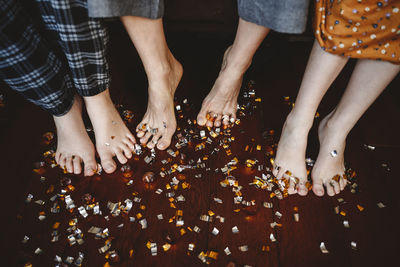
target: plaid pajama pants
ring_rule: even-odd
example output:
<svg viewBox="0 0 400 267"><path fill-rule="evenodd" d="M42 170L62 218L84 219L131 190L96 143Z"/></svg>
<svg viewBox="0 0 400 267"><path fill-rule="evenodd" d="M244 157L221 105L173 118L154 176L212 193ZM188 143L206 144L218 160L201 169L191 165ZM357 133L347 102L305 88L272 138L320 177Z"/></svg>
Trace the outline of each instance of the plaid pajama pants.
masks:
<svg viewBox="0 0 400 267"><path fill-rule="evenodd" d="M110 79L108 65L106 59L106 48L108 40L107 31L101 21L89 18L86 0L32 0L34 11L21 4L26 0L0 0L0 78L12 88L22 94L25 98L56 116L61 116L68 112L72 105L75 94L78 93L82 96L93 96L109 88ZM39 19L34 19L35 9Z"/></svg>

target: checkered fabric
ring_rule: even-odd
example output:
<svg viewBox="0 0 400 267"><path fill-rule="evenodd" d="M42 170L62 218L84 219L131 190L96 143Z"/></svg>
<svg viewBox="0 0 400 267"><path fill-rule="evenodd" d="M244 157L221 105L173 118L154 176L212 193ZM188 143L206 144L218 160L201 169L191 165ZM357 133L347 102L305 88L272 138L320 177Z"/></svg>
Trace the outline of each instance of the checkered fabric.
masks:
<svg viewBox="0 0 400 267"><path fill-rule="evenodd" d="M87 4L85 0L35 0L35 6L40 14L40 23L33 19L35 17L22 6L20 0L0 0L0 77L13 89L19 92L26 98L37 105L57 116L65 114L71 107L76 92L83 96L93 96L108 88L110 81L109 71L106 59L106 47L108 40L107 32L101 21L88 18Z"/></svg>

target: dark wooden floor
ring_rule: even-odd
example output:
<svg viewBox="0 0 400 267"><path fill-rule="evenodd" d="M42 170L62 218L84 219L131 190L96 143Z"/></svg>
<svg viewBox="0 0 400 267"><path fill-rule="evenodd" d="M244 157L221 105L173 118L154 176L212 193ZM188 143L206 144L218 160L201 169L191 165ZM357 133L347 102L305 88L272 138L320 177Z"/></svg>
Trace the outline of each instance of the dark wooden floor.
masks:
<svg viewBox="0 0 400 267"><path fill-rule="evenodd" d="M400 186L398 175L400 168L400 141L397 135L400 129L399 76L389 87L359 122L349 136L346 154L346 163L357 172L358 193L352 194L348 188L338 196L318 198L311 193L306 197L290 196L280 200L269 191L249 185L255 177L268 172L270 154L279 137L280 130L290 107L284 100L284 96L295 98L313 41L272 34L257 53L253 63L245 78L245 85L250 79L255 81L256 96L263 100L255 103L255 98L243 98L240 103L250 103L241 118L241 123L233 128L231 134L217 137L203 149L196 151L195 146L203 141L196 137L201 129L186 122L188 118L193 120L203 99L217 76L223 52L232 39L211 35L177 34L167 36L171 49L184 66L185 73L177 92L177 101L182 107L178 121L180 128L177 132L192 138L188 145L178 150L173 142L172 150L180 153L174 158L166 152L158 152L153 164L145 164L144 159L148 152L131 160L132 178L125 178L120 170L111 175L104 174L88 177L63 174L59 169L46 166L34 172L34 163L43 161L43 153L55 144L46 145L42 143L42 133L55 130L50 116L9 90L4 88L5 106L0 109L1 128L0 137L1 154L2 210L1 242L9 256L2 259L6 266L22 266L28 262L36 266L54 266L56 254L65 261L69 255L76 261L80 251L84 254L83 266L102 266L106 264L121 266L194 266L206 264L198 257L201 252L208 253L204 260L214 266L226 266L230 261L240 266L386 266L397 257L399 232L398 225L399 201L397 191ZM112 94L114 102L134 111L134 121L128 125L133 130L146 109L146 78L137 54L122 30L116 26L112 33L111 52L110 57L113 75ZM244 201L254 201L255 205L234 204L232 186L222 187L220 183L228 176L216 170L229 162L236 156L238 160L237 169L231 172L240 186ZM350 62L329 91L319 110L322 117L328 113L338 101L352 70ZM94 215L90 209L86 218L82 217L77 208L85 204L83 197L88 192L99 205L103 215ZM113 216L107 206L108 201L125 205L124 200L139 198L130 211ZM75 217L77 221L75 228L81 230L84 243L71 245L67 239ZM198 168L167 174L164 178L159 175L161 168L168 170L175 164L189 164ZM314 127L310 135L308 156L315 159L318 146ZM97 238L87 231L93 226L107 228L110 236ZM156 174L156 180L150 184L142 182L142 175L149 170ZM70 195L77 207L67 211L63 195ZM109 251L114 251L118 256L97 251L107 242L112 242ZM157 244L157 256L152 256L146 245L149 241ZM165 188L175 175L180 181L177 188ZM254 169L248 168L244 162L248 159L258 159ZM176 220L181 210L184 226L176 227ZM213 214L211 222L201 221L199 216ZM329 253L323 254L318 246L324 241ZM51 213L54 203L59 203L60 213ZM142 230L139 221L145 217L148 228ZM297 207L300 220L296 223L292 217ZM365 150L364 143L377 147L374 151ZM59 235L58 242L51 242L55 229ZM33 195L31 203L24 203L29 193ZM263 207L264 202L273 203L272 209ZM165 243L172 244L168 251L162 250ZM67 188L65 178L70 178L72 187ZM239 234L231 233L234 226L238 226ZM334 210L338 205L343 214L336 214ZM221 146L221 139L229 143L225 148ZM175 192L174 199L169 199L168 192ZM345 228L342 221L348 221L351 228ZM21 242L26 234L29 238L25 245ZM219 231L218 235L211 234L215 226ZM248 251L240 251L240 246L248 246ZM187 250L190 243L195 245L193 251ZM157 220L157 214L163 214L164 220ZM199 233L192 231L196 225L201 229ZM351 248L351 242L357 242L356 250ZM47 217L39 221L40 211ZM224 253L226 246L231 252L230 256ZM44 200L44 205L36 204L36 200ZM282 225L271 228L273 221ZM224 203L217 203L213 198L220 198ZM154 193L159 187L163 190L161 194ZM382 203L386 206L380 209L376 203ZM198 158L205 166L196 165ZM213 259L213 252L218 253L217 260ZM271 233L276 238L274 243L270 238ZM226 141L233 136L235 140L231 142ZM37 247L43 252L35 254ZM182 196L186 201L176 201ZM279 220L276 212L283 214ZM135 217L135 221L130 223L130 217ZM259 165L264 167L263 171L258 170ZM364 207L361 212L356 205ZM182 104L185 98L189 104ZM261 151L255 148L261 144ZM65 194L60 190L68 188ZM218 152L210 153L218 147ZM58 194L54 201L50 198Z"/></svg>

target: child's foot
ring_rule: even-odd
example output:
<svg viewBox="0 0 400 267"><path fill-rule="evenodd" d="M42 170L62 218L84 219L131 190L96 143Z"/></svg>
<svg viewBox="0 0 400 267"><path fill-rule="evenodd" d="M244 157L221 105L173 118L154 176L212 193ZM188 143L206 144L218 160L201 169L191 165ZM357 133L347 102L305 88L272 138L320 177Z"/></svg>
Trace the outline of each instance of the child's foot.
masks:
<svg viewBox="0 0 400 267"><path fill-rule="evenodd" d="M335 127L329 122L332 116L332 112L320 123L318 132L319 136L320 147L318 157L313 168L311 175L313 182L313 192L318 196L323 196L325 191L324 186L328 195L331 196L338 194L344 189L346 183L343 177L345 171L344 162L344 157L345 143L346 135L345 137L339 128Z"/></svg>
<svg viewBox="0 0 400 267"><path fill-rule="evenodd" d="M308 133L311 126L301 118L294 116L292 111L288 116L285 122L279 142L276 156L274 163L273 173L277 179L286 178L289 182L288 194L292 194L297 193L303 196L307 195L308 191L306 184L307 182L307 172L305 162L305 157Z"/></svg>
<svg viewBox="0 0 400 267"><path fill-rule="evenodd" d="M232 123L236 120L237 104L237 99L242 83L243 75L252 62L246 63L243 69L230 61L230 56L231 46L225 52L220 72L210 92L204 100L202 104L202 107L197 117L197 121L198 125L203 126L205 125L209 127L220 127L222 122L223 125L228 125Z"/></svg>
<svg viewBox="0 0 400 267"><path fill-rule="evenodd" d="M127 162L127 159L132 158L132 152L134 149L135 139L121 118L112 101L109 94L109 90L108 89L97 95L88 97L84 97L86 108L94 129L96 142L96 148L101 160L101 164L106 173L110 173L114 172L117 166L112 157L116 156L119 162L123 164Z"/></svg>
<svg viewBox="0 0 400 267"><path fill-rule="evenodd" d="M181 64L169 53L169 66L165 69L161 71L154 70L148 74L149 85L148 92L148 103L147 110L142 120L136 128L138 138L140 138L140 143L145 144L151 149L157 146L158 149L165 150L170 145L172 137L176 129L176 122L174 110L174 94L183 74L183 69Z"/></svg>
<svg viewBox="0 0 400 267"><path fill-rule="evenodd" d="M95 151L94 146L87 133L82 118L82 101L80 97L76 96L73 104L70 110L67 114L58 117L54 116L54 119L57 130L57 149L55 157L56 162L60 165L61 168L65 169L70 173L80 174L82 171L81 163L83 162L84 166L84 175L89 176L93 175L97 169L97 164L95 158Z"/></svg>

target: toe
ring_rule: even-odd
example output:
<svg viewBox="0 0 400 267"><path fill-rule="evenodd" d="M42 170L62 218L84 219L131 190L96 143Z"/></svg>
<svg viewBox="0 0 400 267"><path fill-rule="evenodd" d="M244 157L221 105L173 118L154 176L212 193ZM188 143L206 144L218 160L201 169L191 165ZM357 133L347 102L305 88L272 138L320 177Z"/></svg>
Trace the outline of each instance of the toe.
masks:
<svg viewBox="0 0 400 267"><path fill-rule="evenodd" d="M289 177L289 182L288 193L291 194L296 194L297 192L296 188L295 187L295 181L294 183L293 178L290 179Z"/></svg>
<svg viewBox="0 0 400 267"><path fill-rule="evenodd" d="M199 113L197 117L197 124L201 126L204 126L207 121L206 117L207 111L205 108L202 108Z"/></svg>
<svg viewBox="0 0 400 267"><path fill-rule="evenodd" d="M213 127L213 121L209 120L207 120L206 125L208 127Z"/></svg>
<svg viewBox="0 0 400 267"><path fill-rule="evenodd" d="M286 171L286 169L282 167L279 168L276 178L279 179L277 180L281 179Z"/></svg>
<svg viewBox="0 0 400 267"><path fill-rule="evenodd" d="M342 176L339 180L339 187L341 191L344 190L346 183L346 181Z"/></svg>
<svg viewBox="0 0 400 267"><path fill-rule="evenodd" d="M229 125L230 116L228 114L224 114L223 119L222 121L223 125Z"/></svg>
<svg viewBox="0 0 400 267"><path fill-rule="evenodd" d="M66 158L62 155L60 155L59 161L58 165L59 163L60 168L64 170L65 168L66 162Z"/></svg>
<svg viewBox="0 0 400 267"><path fill-rule="evenodd" d="M106 173L111 173L115 171L116 167L117 167L115 162L112 158L112 154L110 152L106 151L107 152L102 152L98 151L100 156L101 164L103 168Z"/></svg>
<svg viewBox="0 0 400 267"><path fill-rule="evenodd" d="M137 137L139 138L143 137L146 133L146 131L139 130L137 133Z"/></svg>
<svg viewBox="0 0 400 267"><path fill-rule="evenodd" d="M324 190L323 185L321 180L313 180L313 182L312 189L315 195L319 196L323 196L324 194Z"/></svg>
<svg viewBox="0 0 400 267"><path fill-rule="evenodd" d="M130 141L131 142L134 144L136 143L136 140L131 132L128 132L126 136Z"/></svg>
<svg viewBox="0 0 400 267"><path fill-rule="evenodd" d="M136 144L132 142L131 139L124 139L123 142L127 147L128 145L128 148L132 151L136 150L135 149L135 147L134 144Z"/></svg>
<svg viewBox="0 0 400 267"><path fill-rule="evenodd" d="M335 195L336 194L339 194L341 190L340 191L340 186L338 182L334 181L336 182L333 182L333 186L332 186L334 190Z"/></svg>
<svg viewBox="0 0 400 267"><path fill-rule="evenodd" d="M59 164L61 155L62 154L57 151L55 155L55 160L57 164Z"/></svg>
<svg viewBox="0 0 400 267"><path fill-rule="evenodd" d="M72 156L71 158L70 156L66 158L66 168L69 173L73 173L73 169Z"/></svg>
<svg viewBox="0 0 400 267"><path fill-rule="evenodd" d="M166 132L158 142L157 147L160 150L164 150L169 147L170 143L171 145L171 140L174 133L175 132L169 131L167 132Z"/></svg>
<svg viewBox="0 0 400 267"><path fill-rule="evenodd" d="M306 196L308 194L308 190L306 186L307 181L308 180L305 179L301 180L297 187L297 191L299 195L304 196Z"/></svg>
<svg viewBox="0 0 400 267"><path fill-rule="evenodd" d="M233 123L236 121L236 113L234 113L230 115L230 122Z"/></svg>
<svg viewBox="0 0 400 267"><path fill-rule="evenodd" d="M140 143L142 144L146 144L148 140L152 135L150 132L146 132L146 134L140 139Z"/></svg>
<svg viewBox="0 0 400 267"><path fill-rule="evenodd" d="M82 171L81 162L81 158L77 156L73 159L73 166L74 174L80 174Z"/></svg>
<svg viewBox="0 0 400 267"><path fill-rule="evenodd" d="M221 125L222 114L221 116L219 113L214 122L214 126L216 127L220 127Z"/></svg>
<svg viewBox="0 0 400 267"><path fill-rule="evenodd" d="M92 176L97 170L97 163L95 159L94 155L90 155L92 156L83 157L84 167L84 172L85 176ZM104 166L103 167L104 169Z"/></svg>
<svg viewBox="0 0 400 267"><path fill-rule="evenodd" d="M116 149L115 154L118 160L121 164L125 164L127 161L127 160L123 153L121 149Z"/></svg>
<svg viewBox="0 0 400 267"><path fill-rule="evenodd" d="M325 185L327 193L329 196L334 196L335 194L335 192L333 186L328 183L325 184Z"/></svg>
<svg viewBox="0 0 400 267"><path fill-rule="evenodd" d="M124 156L128 159L130 159L132 156L132 152L128 146L124 144L121 144L121 147L120 147L123 152Z"/></svg>
<svg viewBox="0 0 400 267"><path fill-rule="evenodd" d="M157 145L159 138L160 140L161 135L159 134L158 134L154 136L153 137L149 143L148 141L147 147L151 149L152 149Z"/></svg>

